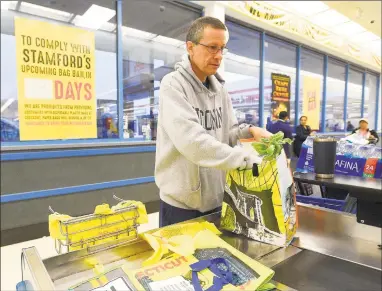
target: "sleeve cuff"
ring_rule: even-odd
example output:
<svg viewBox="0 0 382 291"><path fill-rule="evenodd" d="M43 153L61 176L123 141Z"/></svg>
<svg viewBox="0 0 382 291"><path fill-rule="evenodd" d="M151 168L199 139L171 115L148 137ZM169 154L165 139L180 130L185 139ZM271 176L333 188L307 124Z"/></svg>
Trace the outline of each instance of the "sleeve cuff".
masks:
<svg viewBox="0 0 382 291"><path fill-rule="evenodd" d="M253 125L248 124L244 124L244 123L239 126L239 138L244 139L248 139L253 137L249 130L250 127L253 127Z"/></svg>

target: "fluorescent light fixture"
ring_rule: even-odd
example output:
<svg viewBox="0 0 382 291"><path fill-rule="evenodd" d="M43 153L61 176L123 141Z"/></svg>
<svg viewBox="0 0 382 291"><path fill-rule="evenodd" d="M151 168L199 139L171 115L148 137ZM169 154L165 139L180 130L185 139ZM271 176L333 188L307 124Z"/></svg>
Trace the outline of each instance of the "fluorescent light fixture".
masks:
<svg viewBox="0 0 382 291"><path fill-rule="evenodd" d="M1 113L2 113L16 100L12 98L10 99L9 99L5 102L1 108Z"/></svg>
<svg viewBox="0 0 382 291"><path fill-rule="evenodd" d="M92 4L90 8L80 17L76 17L73 22L77 26L78 26L95 30L98 30L103 25L115 16L116 13L115 10L103 7L98 5Z"/></svg>
<svg viewBox="0 0 382 291"><path fill-rule="evenodd" d="M159 35L152 39L152 41L160 43L167 45L169 45L177 47L181 46L184 42L179 40L162 36Z"/></svg>
<svg viewBox="0 0 382 291"><path fill-rule="evenodd" d="M365 46L368 46L369 44L368 42L376 41L381 40L380 37L379 37L373 33L369 31L365 31L359 34L355 35L352 36L352 40L356 42L361 42L365 43Z"/></svg>
<svg viewBox="0 0 382 291"><path fill-rule="evenodd" d="M332 9L331 9L320 13L319 13L310 17L309 20L314 23L324 28L330 28L334 26L338 25L342 23L349 22L350 20L349 18L338 12Z"/></svg>
<svg viewBox="0 0 382 291"><path fill-rule="evenodd" d="M16 8L17 2L18 1L1 1L1 9L4 10L14 10Z"/></svg>
<svg viewBox="0 0 382 291"><path fill-rule="evenodd" d="M73 14L66 12L54 9L49 8L42 6L33 4L26 2L21 2L21 4L19 10L21 12L31 14L31 15L38 16L55 20L59 21L63 21L66 22L70 20Z"/></svg>
<svg viewBox="0 0 382 291"><path fill-rule="evenodd" d="M107 31L107 32L111 32L115 30L116 28L116 24L110 23L111 22L107 22L103 24L100 28L100 30Z"/></svg>
<svg viewBox="0 0 382 291"><path fill-rule="evenodd" d="M352 36L352 40L353 38L353 36L360 33L365 31L366 29L357 23L351 21L341 24L340 24L332 28L331 31L341 36Z"/></svg>
<svg viewBox="0 0 382 291"><path fill-rule="evenodd" d="M290 11L304 16L306 17L325 11L330 9L327 5L320 1L282 1L284 4L284 6L288 7Z"/></svg>
<svg viewBox="0 0 382 291"><path fill-rule="evenodd" d="M370 45L368 45L372 53L374 53L376 55L381 56L381 39L375 41L373 41L368 44Z"/></svg>
<svg viewBox="0 0 382 291"><path fill-rule="evenodd" d="M156 35L157 34L154 34L140 30L135 29L133 28L122 26L122 32L124 36L125 36L142 39L149 40L153 39Z"/></svg>

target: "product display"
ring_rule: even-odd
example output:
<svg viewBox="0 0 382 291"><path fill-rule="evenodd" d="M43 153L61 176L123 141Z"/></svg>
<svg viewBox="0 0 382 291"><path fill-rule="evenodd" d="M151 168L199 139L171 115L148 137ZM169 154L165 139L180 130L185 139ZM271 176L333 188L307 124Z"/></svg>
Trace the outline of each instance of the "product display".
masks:
<svg viewBox="0 0 382 291"><path fill-rule="evenodd" d="M347 175L371 178L382 178L382 162L381 157L382 149L374 145L359 145L341 140L337 144L335 167L335 174ZM296 171L301 172L314 172L313 147L313 138L309 136L302 146L299 159L297 165Z"/></svg>
<svg viewBox="0 0 382 291"><path fill-rule="evenodd" d="M295 190L291 170L288 168L287 161L283 148L284 143L290 143L291 141L287 139L283 139L283 133L279 132L268 139L264 139L259 143L249 142L243 143L243 146L252 147L257 154L262 158L262 163L255 166L253 170L234 170L227 173L226 192L224 196L221 223L222 228L248 237L256 240L280 246L285 246L290 243L296 231L297 225L296 211Z"/></svg>
<svg viewBox="0 0 382 291"><path fill-rule="evenodd" d="M268 283L274 273L272 270L264 266L240 252L221 239L210 230L202 230L194 236L193 241L195 248L194 255L186 256L175 254L170 255L164 259L157 263L137 270L130 270L123 266L124 270L137 290L144 291L177 290L188 290L192 291L209 290L268 290L273 288L274 286Z"/></svg>

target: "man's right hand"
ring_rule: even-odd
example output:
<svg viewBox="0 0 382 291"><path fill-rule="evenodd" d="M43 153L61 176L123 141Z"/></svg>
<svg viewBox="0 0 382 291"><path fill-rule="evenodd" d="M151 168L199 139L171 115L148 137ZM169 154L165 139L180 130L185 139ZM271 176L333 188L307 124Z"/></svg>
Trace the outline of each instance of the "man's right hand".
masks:
<svg viewBox="0 0 382 291"><path fill-rule="evenodd" d="M253 126L249 128L250 133L251 133L254 138L254 140L258 142L261 141L261 138L269 138L273 134L264 129L259 127L258 127Z"/></svg>

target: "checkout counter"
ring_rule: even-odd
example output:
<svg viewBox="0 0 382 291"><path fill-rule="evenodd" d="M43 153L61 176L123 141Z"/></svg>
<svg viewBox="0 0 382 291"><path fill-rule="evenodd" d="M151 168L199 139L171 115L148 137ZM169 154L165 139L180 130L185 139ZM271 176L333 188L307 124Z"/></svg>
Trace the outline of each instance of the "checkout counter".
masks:
<svg viewBox="0 0 382 291"><path fill-rule="evenodd" d="M294 241L287 247L280 247L258 242L236 234L223 231L221 238L235 248L275 271L272 283L281 291L304 290L338 290L357 291L362 290L377 291L381 290L381 250L378 246L381 242L381 228L364 224L357 222L356 216L340 212L302 204L298 204L298 212L299 226ZM116 267L127 263L129 268L135 269L139 267L142 259L151 256L152 249L148 243L138 237L133 241L123 243L98 246L66 253L42 260L35 247L22 250L22 280L29 283L17 290L67 290L71 286L89 279L94 276L92 268L87 262L92 260L100 263L106 268ZM220 213L216 213L195 220L213 222L219 229L220 219Z"/></svg>

